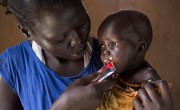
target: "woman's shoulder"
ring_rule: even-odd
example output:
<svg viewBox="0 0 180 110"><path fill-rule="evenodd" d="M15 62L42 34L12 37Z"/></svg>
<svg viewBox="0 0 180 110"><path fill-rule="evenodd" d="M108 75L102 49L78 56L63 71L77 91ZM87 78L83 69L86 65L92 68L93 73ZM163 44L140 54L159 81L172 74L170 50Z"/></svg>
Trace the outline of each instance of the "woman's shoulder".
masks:
<svg viewBox="0 0 180 110"><path fill-rule="evenodd" d="M25 40L27 41L24 41L16 45L14 45L10 47L9 47L1 54L6 53L8 53L17 52L21 50L23 49L21 48L25 48L28 47L29 44L30 46L29 41Z"/></svg>
<svg viewBox="0 0 180 110"><path fill-rule="evenodd" d="M8 48L2 53L0 55L0 61L1 63L6 61L8 61L6 60L11 61L9 60L14 61L16 62L17 61L25 55L29 53L30 52L29 49L29 44L30 46L29 41L24 41L14 46L12 46Z"/></svg>

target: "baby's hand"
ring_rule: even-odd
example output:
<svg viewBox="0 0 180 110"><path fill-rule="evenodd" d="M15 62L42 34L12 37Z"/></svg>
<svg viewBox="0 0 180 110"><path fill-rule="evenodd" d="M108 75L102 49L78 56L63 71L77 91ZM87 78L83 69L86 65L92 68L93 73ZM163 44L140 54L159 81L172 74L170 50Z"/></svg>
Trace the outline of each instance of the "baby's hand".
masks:
<svg viewBox="0 0 180 110"><path fill-rule="evenodd" d="M138 92L137 98L134 99L134 104L135 110L173 110L173 101L171 95L171 86L170 88L166 81L162 80L157 80L159 81L155 81L149 82L144 84L140 90Z"/></svg>

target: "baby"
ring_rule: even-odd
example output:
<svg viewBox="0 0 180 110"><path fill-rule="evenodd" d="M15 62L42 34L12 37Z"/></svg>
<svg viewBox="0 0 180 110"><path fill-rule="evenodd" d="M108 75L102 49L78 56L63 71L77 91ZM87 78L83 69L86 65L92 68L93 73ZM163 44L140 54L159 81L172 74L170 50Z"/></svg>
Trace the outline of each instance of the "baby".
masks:
<svg viewBox="0 0 180 110"><path fill-rule="evenodd" d="M115 66L116 70L114 76L113 75L114 86L107 91L104 95L101 105L98 109L101 110L133 110L133 99L137 96L137 91L141 88L141 84L146 81L151 81L161 79L156 72L145 59L145 55L151 43L152 39L152 29L151 24L147 16L140 12L133 10L122 10L107 17L102 23L99 28L98 33L98 40L102 46L101 51L101 58L104 63L113 62Z"/></svg>

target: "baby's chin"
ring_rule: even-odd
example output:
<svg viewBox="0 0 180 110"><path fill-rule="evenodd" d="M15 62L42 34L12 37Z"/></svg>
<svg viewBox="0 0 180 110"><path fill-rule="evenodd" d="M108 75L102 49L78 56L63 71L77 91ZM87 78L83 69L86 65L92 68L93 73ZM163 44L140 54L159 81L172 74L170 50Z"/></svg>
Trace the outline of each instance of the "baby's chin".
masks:
<svg viewBox="0 0 180 110"><path fill-rule="evenodd" d="M115 73L113 74L117 74L115 75L120 74L121 74L125 72L127 68L127 65L121 64L120 65L118 61L118 63L114 61L113 63L116 69Z"/></svg>

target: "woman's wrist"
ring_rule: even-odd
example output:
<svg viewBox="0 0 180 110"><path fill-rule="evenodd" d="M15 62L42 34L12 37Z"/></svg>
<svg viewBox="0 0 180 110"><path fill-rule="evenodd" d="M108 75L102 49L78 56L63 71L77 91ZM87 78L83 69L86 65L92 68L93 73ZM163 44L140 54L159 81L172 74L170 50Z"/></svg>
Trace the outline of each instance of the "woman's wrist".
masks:
<svg viewBox="0 0 180 110"><path fill-rule="evenodd" d="M63 97L59 97L54 103L50 109L51 110L70 110L70 107L69 109L70 105L68 103L67 98Z"/></svg>

